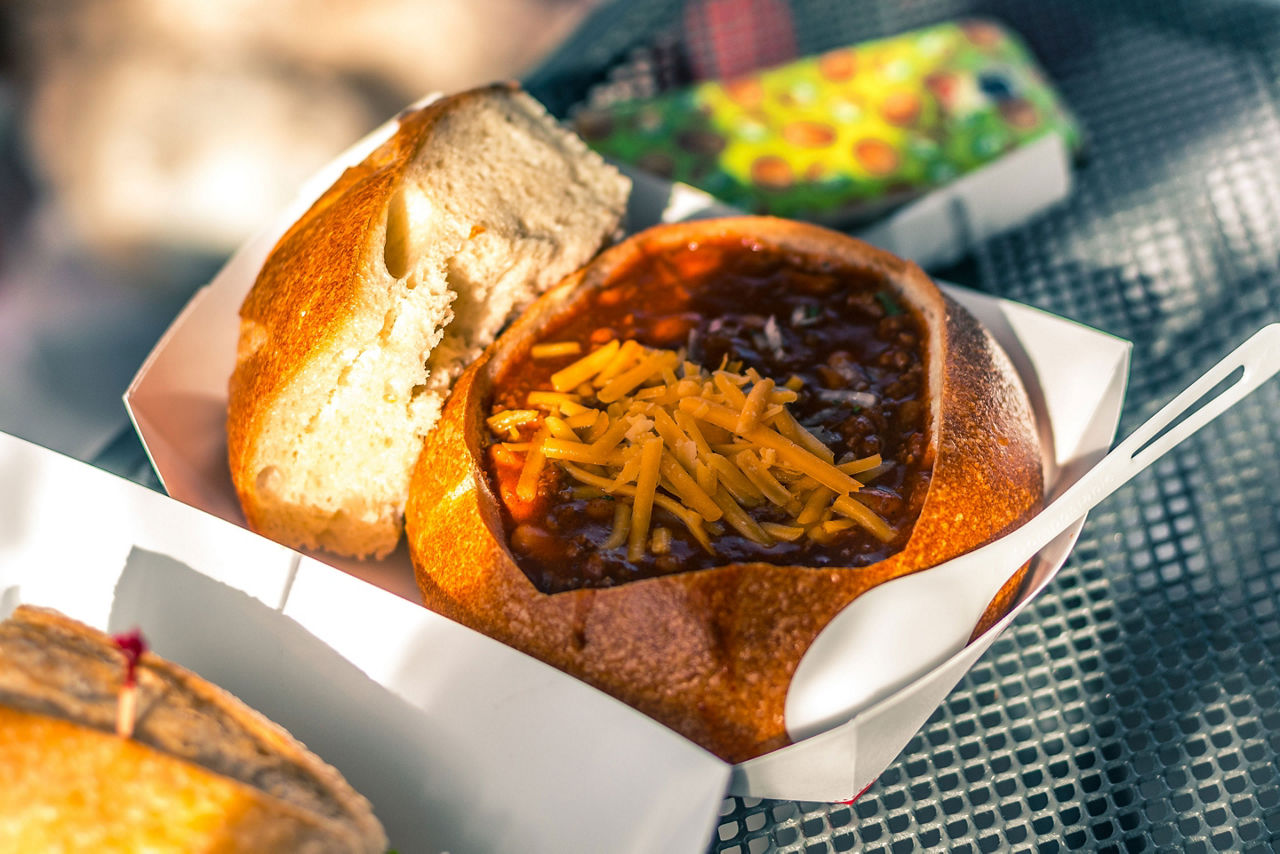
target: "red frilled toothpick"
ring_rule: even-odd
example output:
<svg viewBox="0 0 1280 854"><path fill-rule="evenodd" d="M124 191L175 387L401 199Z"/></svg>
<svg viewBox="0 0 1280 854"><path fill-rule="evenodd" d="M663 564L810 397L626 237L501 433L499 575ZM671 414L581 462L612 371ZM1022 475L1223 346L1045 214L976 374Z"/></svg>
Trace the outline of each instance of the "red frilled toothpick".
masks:
<svg viewBox="0 0 1280 854"><path fill-rule="evenodd" d="M140 631L136 629L130 632L113 636L114 643L125 654L125 671L118 697L116 730L118 735L127 738L131 737L135 724L137 705L137 693L136 674L139 660L148 647Z"/></svg>

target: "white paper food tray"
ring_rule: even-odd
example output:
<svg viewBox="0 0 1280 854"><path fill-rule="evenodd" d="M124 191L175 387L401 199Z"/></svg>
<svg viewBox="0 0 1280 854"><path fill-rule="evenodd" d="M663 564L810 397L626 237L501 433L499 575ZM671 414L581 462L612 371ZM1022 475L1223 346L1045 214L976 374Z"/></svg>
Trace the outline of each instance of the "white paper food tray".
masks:
<svg viewBox="0 0 1280 854"><path fill-rule="evenodd" d="M396 851L409 852L702 852L711 836L730 770L723 762L594 689L411 603L167 497L0 432L0 618L23 602L52 608L112 633L140 627L156 652L218 683L290 730L369 798Z"/></svg>
<svg viewBox="0 0 1280 854"><path fill-rule="evenodd" d="M126 395L126 405L158 474L171 496L237 524L244 525L227 472L224 427L228 379L235 359L239 306L274 241L347 166L355 163L395 129L390 123L335 160L307 186L296 202L239 251L211 283L195 295L143 365ZM1129 343L1024 306L953 287L952 294L982 320L1011 355L1030 392L1044 443L1051 493L1065 487L1104 454L1114 435L1127 379ZM1038 555L1017 606L991 631L927 675L833 729L732 768L731 793L798 800L847 800L863 790L892 760L965 671L1062 565L1079 531L1078 525ZM637 184L627 216L632 230L660 221L708 215L722 209L698 190L648 179ZM403 548L387 560L378 562L316 557L384 589L418 601L411 569ZM544 724L558 734L568 723L549 720ZM493 682L494 676L477 670L475 680ZM404 609L383 621L390 628ZM628 724L615 734L626 741ZM635 726L649 724L637 712Z"/></svg>
<svg viewBox="0 0 1280 854"><path fill-rule="evenodd" d="M856 233L860 238L928 268L955 262L981 242L1024 223L1068 197L1072 183L1070 155L1062 137L1050 133L896 209ZM661 210L663 222L737 213L702 191L685 184L674 184L632 168L620 166L634 181L634 222L651 223L656 211ZM672 201L668 207L656 207L665 199Z"/></svg>

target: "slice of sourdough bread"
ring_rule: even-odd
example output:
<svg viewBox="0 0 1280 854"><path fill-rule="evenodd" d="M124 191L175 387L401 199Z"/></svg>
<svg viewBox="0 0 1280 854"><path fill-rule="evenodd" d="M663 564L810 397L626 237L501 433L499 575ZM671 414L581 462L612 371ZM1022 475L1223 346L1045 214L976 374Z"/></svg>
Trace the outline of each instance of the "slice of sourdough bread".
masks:
<svg viewBox="0 0 1280 854"><path fill-rule="evenodd" d="M491 342L509 315L582 264L618 233L630 182L551 118L534 99L508 83L447 97L402 116L397 133L359 165L347 171L278 242L242 307L239 353L230 385L228 448L232 479L250 528L287 545L361 557L387 555L399 540L409 477L424 435L435 424L453 379Z"/></svg>
<svg viewBox="0 0 1280 854"><path fill-rule="evenodd" d="M223 690L165 659L144 652L136 670L137 710L132 737L116 736L117 697L124 673L125 658L109 636L51 610L21 606L0 625L0 851L262 851L363 852L378 854L386 850L387 839L367 800L352 789L339 772L308 751L286 731Z"/></svg>

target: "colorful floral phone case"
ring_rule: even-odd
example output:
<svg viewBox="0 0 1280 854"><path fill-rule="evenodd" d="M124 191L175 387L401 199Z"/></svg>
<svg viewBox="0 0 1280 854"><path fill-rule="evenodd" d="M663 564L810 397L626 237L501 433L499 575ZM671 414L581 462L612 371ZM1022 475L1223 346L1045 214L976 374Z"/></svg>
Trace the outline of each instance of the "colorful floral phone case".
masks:
<svg viewBox="0 0 1280 854"><path fill-rule="evenodd" d="M1047 133L1059 133L1072 152L1081 146L1081 129L1020 39L1004 26L985 19L948 23L832 51L730 80L705 82L649 99L584 110L573 119L577 131L599 152L618 161L704 189L724 201L748 211L847 225L861 222L939 186Z"/></svg>

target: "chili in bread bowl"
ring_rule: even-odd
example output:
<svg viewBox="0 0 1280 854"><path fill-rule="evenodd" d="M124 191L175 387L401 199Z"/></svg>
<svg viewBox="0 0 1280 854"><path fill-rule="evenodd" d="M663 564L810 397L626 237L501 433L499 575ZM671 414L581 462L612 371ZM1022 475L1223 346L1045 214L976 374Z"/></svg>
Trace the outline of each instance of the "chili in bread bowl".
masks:
<svg viewBox="0 0 1280 854"><path fill-rule="evenodd" d="M51 610L20 606L0 627L0 849L8 851L72 851L365 852L377 854L386 850L386 835L367 802L340 775L275 724L216 686L157 656L142 651L133 669L113 638ZM118 695L131 680L135 701L123 736L120 731Z"/></svg>
<svg viewBox="0 0 1280 854"><path fill-rule="evenodd" d="M410 486L405 528L425 604L597 686L732 762L753 757L787 743L783 709L791 674L814 637L847 602L885 580L932 566L995 538L1035 513L1044 496L1040 445L1026 393L1008 359L988 333L914 265L827 228L776 219L744 217L654 227L612 247L533 304L459 379L436 429L427 437ZM991 605L984 624L1006 610L1021 580L1020 571Z"/></svg>
<svg viewBox="0 0 1280 854"><path fill-rule="evenodd" d="M227 427L229 468L250 529L291 547L318 548L349 556L384 556L399 540L408 479L422 436L434 424L454 377L491 342L513 308L521 307L585 262L616 235L630 183L516 86L500 84L446 97L401 115L395 134L337 181L276 243L242 306L238 354L230 382Z"/></svg>

